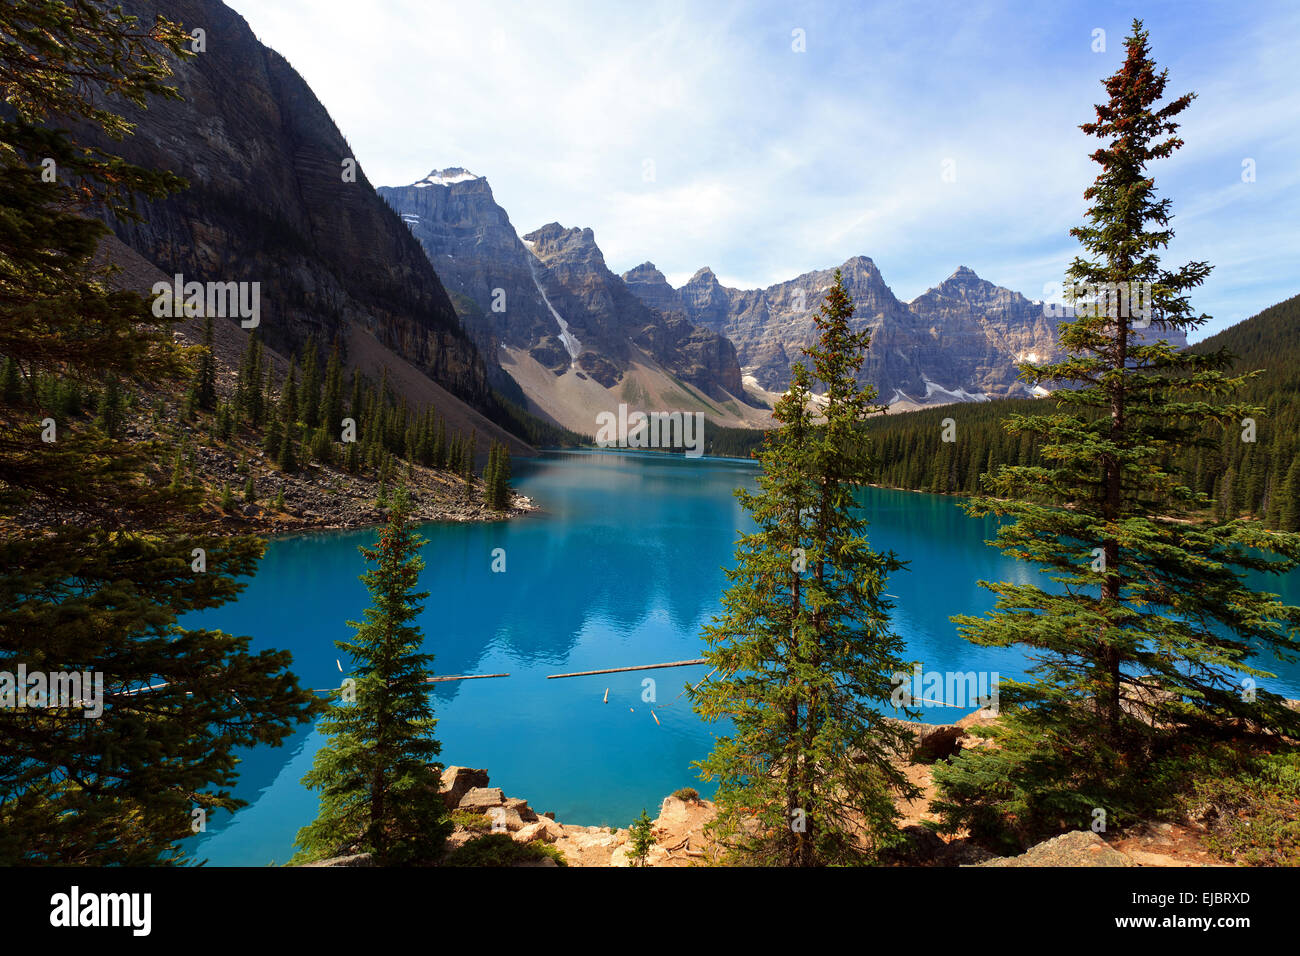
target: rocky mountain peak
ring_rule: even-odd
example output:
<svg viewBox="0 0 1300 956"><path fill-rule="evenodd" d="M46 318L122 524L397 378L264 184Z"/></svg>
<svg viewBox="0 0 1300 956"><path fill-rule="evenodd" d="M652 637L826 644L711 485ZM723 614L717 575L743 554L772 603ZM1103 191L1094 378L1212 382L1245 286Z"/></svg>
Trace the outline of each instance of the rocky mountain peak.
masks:
<svg viewBox="0 0 1300 956"><path fill-rule="evenodd" d="M984 305L994 302L1028 301L1018 293L998 286L980 277L969 267L959 266L954 273L937 285L929 289L910 303L914 310L918 308L924 309L937 300L950 299L960 299Z"/></svg>
<svg viewBox="0 0 1300 956"><path fill-rule="evenodd" d="M874 262L870 257L859 255L849 258L841 267L842 271L847 271L851 269L859 270L863 270L879 274L879 271Z"/></svg>
<svg viewBox="0 0 1300 956"><path fill-rule="evenodd" d="M665 314L684 311L680 293L669 284L664 274L657 269L653 263L647 261L623 274L622 280L640 300L650 307L656 309Z"/></svg>
<svg viewBox="0 0 1300 956"><path fill-rule="evenodd" d="M638 281L642 282L667 283L666 276L657 268L653 262L647 261L624 273L623 277L625 281Z"/></svg>
<svg viewBox="0 0 1300 956"><path fill-rule="evenodd" d="M600 271L606 270L603 254L596 243L593 230L589 228L565 227L553 221L522 237L537 258L553 267L559 265L582 266Z"/></svg>

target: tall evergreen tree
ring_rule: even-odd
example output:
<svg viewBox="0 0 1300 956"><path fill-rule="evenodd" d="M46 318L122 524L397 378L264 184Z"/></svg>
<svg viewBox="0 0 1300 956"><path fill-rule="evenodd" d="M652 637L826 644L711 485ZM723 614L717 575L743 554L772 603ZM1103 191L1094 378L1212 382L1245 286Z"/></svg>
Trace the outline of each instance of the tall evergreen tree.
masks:
<svg viewBox="0 0 1300 956"><path fill-rule="evenodd" d="M488 506L494 510L508 510L511 502L511 490L509 484L510 472L509 450L502 444L493 441L487 467L484 474L485 494Z"/></svg>
<svg viewBox="0 0 1300 956"><path fill-rule="evenodd" d="M1083 308L1059 330L1063 361L1044 366L1021 366L1027 382L1067 385L1053 390L1056 414L1010 418L1009 431L1041 438L1041 466L1004 467L986 485L996 497L973 504L971 513L1012 516L999 530L996 543L1007 553L1035 565L1055 584L984 583L998 598L988 617L954 617L967 639L985 646L1027 648L1033 661L1029 680L1002 682L999 747L963 753L950 768L937 770L946 825L988 835L1005 832L1009 820L1020 839L1039 831L1092 825L1100 808L1114 826L1138 811L1150 792L1148 768L1172 750L1220 734L1229 718L1297 735L1300 719L1275 693L1243 694L1243 679L1265 676L1250 656L1295 653L1300 611L1250 587L1247 571L1289 571L1300 557L1300 537L1270 534L1251 521L1204 519L1206 500L1174 462L1180 449L1218 445L1201 431L1206 420L1229 427L1264 410L1227 400L1250 376L1229 374L1230 354L1181 352L1165 341L1144 345L1134 334L1127 302L1096 295L1097 289L1148 290L1154 329L1193 331L1209 318L1193 312L1187 295L1211 270L1201 261L1170 271L1160 267L1159 254L1171 239L1169 199L1158 199L1147 165L1180 147L1175 118L1191 103L1192 93L1160 105L1168 77L1150 58L1147 34L1135 20L1124 65L1104 83L1109 97L1083 131L1103 141L1092 157L1101 171L1084 196L1091 201L1087 224L1071 230L1087 252L1069 267L1071 298Z"/></svg>
<svg viewBox="0 0 1300 956"><path fill-rule="evenodd" d="M468 444L463 452L462 473L465 483L465 489L467 496L472 489L474 476L475 460L477 452L477 431L472 431Z"/></svg>
<svg viewBox="0 0 1300 956"><path fill-rule="evenodd" d="M126 416L125 404L120 383L116 376L111 375L99 399L95 423L110 438L121 438Z"/></svg>
<svg viewBox="0 0 1300 956"><path fill-rule="evenodd" d="M1279 508L1278 529L1285 532L1300 532L1300 456L1291 462L1282 486Z"/></svg>
<svg viewBox="0 0 1300 956"><path fill-rule="evenodd" d="M321 399L318 420L325 428L333 440L337 440L341 433L343 413L343 394L342 363L337 339L331 348L326 367L324 389Z"/></svg>
<svg viewBox="0 0 1300 956"><path fill-rule="evenodd" d="M280 742L315 711L311 699L287 670L289 654L249 651L249 639L177 624L182 614L221 605L238 594L264 548L258 539L206 535L197 525L198 495L185 487L169 488L163 444L120 441L113 433L58 420L55 442L41 441L41 422L50 412L35 395L5 395L0 412L0 672L92 672L104 680L103 713L90 720L82 707L0 707L0 864L152 864L182 861L194 811L238 807L231 795L239 747ZM132 220L131 194L162 195L183 183L78 143L67 129L84 120L120 138L132 129L113 109L121 98L141 105L149 96L172 96L168 62L187 56L185 31L161 18L147 25L102 4L7 0L0 14L0 290L0 353L13 361L26 382L48 377L96 388L106 382L162 384L179 395L191 370L171 338L174 320L155 317L149 301L133 292L117 292L92 258L107 229L84 212L95 206Z"/></svg>
<svg viewBox="0 0 1300 956"><path fill-rule="evenodd" d="M719 780L713 835L734 862L804 866L867 861L898 840L892 794L917 792L890 760L891 749L905 745L905 733L884 719L878 702L890 700L894 675L907 670L900 639L890 631L886 576L902 567L895 555L872 551L854 500L854 488L870 478L869 442L864 424L875 410L875 392L855 381L871 337L850 327L853 305L838 272L816 318L820 342L807 351L826 396L823 423L813 420L812 377L802 362L794 364L790 389L773 410L780 427L770 433L758 457L763 466L757 496L741 488L736 495L759 529L741 537L722 616L705 629L706 659L717 675L691 691L695 708L707 722L730 717L735 733L718 738L712 753L699 764L704 778Z"/></svg>
<svg viewBox="0 0 1300 956"><path fill-rule="evenodd" d="M297 413L297 401L296 370L295 363L291 360L290 367L281 392L279 407L279 422L280 439L276 453L277 466L285 473L294 473L298 468L296 419Z"/></svg>
<svg viewBox="0 0 1300 956"><path fill-rule="evenodd" d="M409 504L404 488L394 493L387 520L376 547L359 548L372 567L362 576L373 600L361 623L348 622L357 632L352 640L335 642L352 660L351 677L320 725L330 739L317 753L312 770L304 777L303 784L320 792L320 811L315 821L298 832L299 859L311 859L347 852L370 852L380 864L432 863L438 860L448 829L440 788L439 742L434 737L435 722L427 679L434 657L421 652L422 634L415 622L429 593L416 590L424 563L418 554L424 542L408 524Z"/></svg>
<svg viewBox="0 0 1300 956"><path fill-rule="evenodd" d="M436 435L433 445L433 459L432 466L437 469L442 469L446 467L448 454L445 421L440 414L437 421Z"/></svg>
<svg viewBox="0 0 1300 956"><path fill-rule="evenodd" d="M321 392L321 375L319 361L319 347L313 332L309 336L303 352L301 389L298 399L298 418L310 429L314 430L319 423Z"/></svg>
<svg viewBox="0 0 1300 956"><path fill-rule="evenodd" d="M216 366L214 350L214 330L212 316L206 316L204 322L204 338L193 385L197 407L205 411L215 411L217 402L216 375Z"/></svg>

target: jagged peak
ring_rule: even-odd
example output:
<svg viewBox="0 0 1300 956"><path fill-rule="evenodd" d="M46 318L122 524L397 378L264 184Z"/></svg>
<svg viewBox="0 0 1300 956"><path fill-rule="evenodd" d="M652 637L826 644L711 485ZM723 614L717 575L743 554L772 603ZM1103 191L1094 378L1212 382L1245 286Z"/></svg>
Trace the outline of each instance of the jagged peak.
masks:
<svg viewBox="0 0 1300 956"><path fill-rule="evenodd" d="M658 270L654 263L649 260L628 270L623 274L623 278L634 277L648 277L652 279L658 279L666 282L666 278L662 272Z"/></svg>
<svg viewBox="0 0 1300 956"><path fill-rule="evenodd" d="M710 280L717 282L716 276L711 267L705 266L696 271L687 284L694 283L699 280Z"/></svg>

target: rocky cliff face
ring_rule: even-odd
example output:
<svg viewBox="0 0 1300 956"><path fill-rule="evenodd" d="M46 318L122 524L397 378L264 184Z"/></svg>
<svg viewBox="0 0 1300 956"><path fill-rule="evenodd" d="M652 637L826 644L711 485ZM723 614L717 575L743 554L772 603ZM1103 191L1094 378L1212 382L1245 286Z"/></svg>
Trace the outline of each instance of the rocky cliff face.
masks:
<svg viewBox="0 0 1300 956"><path fill-rule="evenodd" d="M1025 395L1026 387L1018 379L1017 361L1047 362L1057 358L1057 318L1047 315L1042 304L982 279L965 266L909 304L897 300L870 259L856 256L840 266L846 287L855 304L854 328L872 330L872 340L860 378L878 389L882 401L931 404ZM663 311L679 311L691 321L727 336L735 345L745 374L764 390L781 391L789 386L789 368L815 336L814 316L833 279L834 269L808 273L759 291L724 288L710 269L702 269L679 289L673 289L652 263L644 263L622 276L629 289L645 303ZM1147 338L1170 337L1149 329L1139 335ZM1187 344L1181 336L1170 338L1177 347Z"/></svg>
<svg viewBox="0 0 1300 956"><path fill-rule="evenodd" d="M537 262L520 240L505 211L495 201L488 181L458 167L435 172L408 187L378 187L378 194L399 213L454 299L465 298L460 309L468 330L479 342L527 348L543 342L548 349L565 352L557 337L558 329L535 278Z"/></svg>
<svg viewBox="0 0 1300 956"><path fill-rule="evenodd" d="M1048 362L1060 358L1056 348L1058 319L1047 316L1041 303L977 277L971 269L963 266L942 282L914 300L908 307L929 336L925 361L942 370L941 352L951 356L950 368L944 371L949 380L936 376L934 380L953 388L960 387L971 393L1000 397L1025 391L1014 363L1019 361Z"/></svg>
<svg viewBox="0 0 1300 956"><path fill-rule="evenodd" d="M243 19L216 0L123 0L123 9L148 24L157 12L206 33L206 51L175 66L175 83L184 99L152 101L147 110L125 109L137 133L111 148L135 163L171 170L189 180L191 188L161 200L142 203L143 223L110 223L120 239L168 274L182 273L188 281L261 282L261 331L271 347L290 352L314 329L325 342L360 327L454 393L480 408L491 404L484 361L460 325L450 299L416 240L356 168L354 180L345 175L352 151L310 88L281 56L259 43Z"/></svg>
<svg viewBox="0 0 1300 956"><path fill-rule="evenodd" d="M667 315L633 295L622 280L608 269L591 229L567 228L553 222L519 239L505 211L495 201L487 180L459 168L448 168L405 187L380 187L379 193L401 216L450 290L467 301L457 300L468 327L478 341L519 349L559 377L574 368L606 388L616 387L639 352L712 397L744 396L735 349L722 335L695 327L683 314Z"/></svg>

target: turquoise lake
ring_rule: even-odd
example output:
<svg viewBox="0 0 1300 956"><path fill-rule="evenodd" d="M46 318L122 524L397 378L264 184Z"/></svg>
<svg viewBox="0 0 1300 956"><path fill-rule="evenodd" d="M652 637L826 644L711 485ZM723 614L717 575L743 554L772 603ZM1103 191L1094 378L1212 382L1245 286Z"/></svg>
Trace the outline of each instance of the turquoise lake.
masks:
<svg viewBox="0 0 1300 956"><path fill-rule="evenodd" d="M607 452L557 452L514 462L514 486L540 506L537 514L492 524L425 524L425 609L420 622L438 674L510 673L508 678L441 683L433 691L443 763L488 768L492 784L569 824L626 826L645 807L654 816L662 797L685 785L709 793L690 765L706 754L719 727L702 724L679 691L705 676L705 666L550 680L549 674L698 658L702 654L701 629L718 611L738 531L749 523L732 494L737 486L753 487L757 469L749 462ZM977 648L961 639L948 616L989 610L993 599L978 580L1028 581L1042 577L983 543L995 531L992 519L971 519L952 498L870 488L863 499L873 547L896 551L910 566L892 577L888 591L896 597L895 628L928 671L996 671L1002 678L1022 676L1024 659L1019 650ZM335 641L351 635L345 621L358 619L368 604L357 545L373 543L375 531L304 534L272 541L255 577L236 603L187 618L185 622L253 636L254 648L287 648L304 687L337 687L342 678ZM211 865L260 866L289 860L296 831L315 816L316 796L300 784L323 737L306 727L280 747L245 751L235 794L250 804L236 814L217 813L189 849ZM1300 664L1279 664L1269 688L1300 698ZM1300 573L1261 585L1300 604ZM949 723L972 708L925 708L921 719ZM642 699L644 678L656 680L654 713ZM505 549L506 572L492 572L492 552Z"/></svg>

